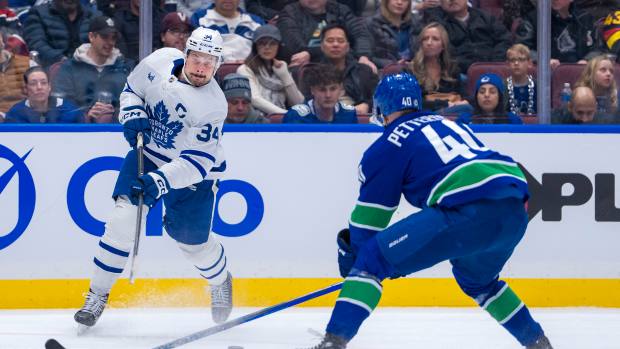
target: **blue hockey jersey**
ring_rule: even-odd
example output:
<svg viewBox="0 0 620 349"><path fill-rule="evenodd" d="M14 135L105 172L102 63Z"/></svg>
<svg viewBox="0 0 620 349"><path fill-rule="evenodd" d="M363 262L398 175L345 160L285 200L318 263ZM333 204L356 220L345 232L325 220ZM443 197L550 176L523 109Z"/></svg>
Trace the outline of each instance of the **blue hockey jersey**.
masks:
<svg viewBox="0 0 620 349"><path fill-rule="evenodd" d="M402 116L387 126L384 132L365 152L359 166L359 177L361 184L358 200L350 218L350 227L354 248L373 234L387 227L393 214L397 209L402 194L409 203L421 209L436 205L451 207L486 198L493 199L516 197L527 199L528 194L525 176L513 159L488 148L480 141L466 125L456 123L440 116L428 113L414 113Z"/></svg>

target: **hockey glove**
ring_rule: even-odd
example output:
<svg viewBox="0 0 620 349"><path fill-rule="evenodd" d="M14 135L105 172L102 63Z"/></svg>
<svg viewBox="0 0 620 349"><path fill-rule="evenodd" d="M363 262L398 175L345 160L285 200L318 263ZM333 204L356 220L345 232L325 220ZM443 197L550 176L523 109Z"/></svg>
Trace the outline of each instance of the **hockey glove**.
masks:
<svg viewBox="0 0 620 349"><path fill-rule="evenodd" d="M136 146L137 140L137 134L142 131L143 134L143 142L145 145L149 143L150 140L151 130L150 124L147 117L136 117L128 120L124 122L123 127L124 136L132 148Z"/></svg>
<svg viewBox="0 0 620 349"><path fill-rule="evenodd" d="M345 228L340 231L337 236L338 252L338 262L340 274L343 278L348 275L355 262L356 257L350 244L350 232L348 228Z"/></svg>
<svg viewBox="0 0 620 349"><path fill-rule="evenodd" d="M170 188L169 184L163 173L159 171L153 171L134 180L132 184L130 199L133 205L138 205L138 200L139 194L143 194L143 203L149 207L153 207L157 202L160 197L168 192Z"/></svg>

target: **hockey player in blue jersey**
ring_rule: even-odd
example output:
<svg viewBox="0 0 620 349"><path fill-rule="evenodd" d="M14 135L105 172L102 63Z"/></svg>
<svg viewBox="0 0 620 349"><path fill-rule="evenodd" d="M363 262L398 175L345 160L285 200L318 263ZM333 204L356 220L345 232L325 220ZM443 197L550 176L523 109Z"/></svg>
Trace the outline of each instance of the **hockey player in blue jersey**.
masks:
<svg viewBox="0 0 620 349"><path fill-rule="evenodd" d="M454 277L463 291L470 296L526 348L550 349L551 345L540 326L532 317L528 309L511 288L499 278L500 271L525 233L528 221L524 203L528 197L527 183L524 175L514 160L486 147L466 125L461 125L431 113L419 112L422 104L421 92L417 80L411 75L403 73L384 77L376 88L374 96L374 117L385 126L385 131L365 152L359 166L360 191L357 203L351 215L349 227L338 234L340 272L345 280L329 321L323 341L312 349L343 349L378 304L382 294L382 281L387 278L397 278L432 266L447 259L451 262ZM388 227L392 215L398 206L402 194L409 203L421 210Z"/></svg>
<svg viewBox="0 0 620 349"><path fill-rule="evenodd" d="M211 292L213 320L218 323L225 321L232 310L232 277L228 270L224 248L210 232L218 180L227 166L221 145L222 127L227 114L227 100L213 77L222 61L222 38L218 32L205 28L198 28L192 32L186 43L185 53L173 48L163 48L146 57L129 76L121 97L121 110L119 118L124 130L124 135L131 147L135 147L138 132L144 133L144 175L138 178L136 150L130 150L124 161L113 192L115 206L108 219L94 259L94 272L84 306L73 316L81 326L93 326L104 310L110 289L123 271L134 243L138 196L143 195L145 205L151 207L162 198L166 209L164 224L167 232L177 243L184 255L197 269L201 276L208 280Z"/></svg>

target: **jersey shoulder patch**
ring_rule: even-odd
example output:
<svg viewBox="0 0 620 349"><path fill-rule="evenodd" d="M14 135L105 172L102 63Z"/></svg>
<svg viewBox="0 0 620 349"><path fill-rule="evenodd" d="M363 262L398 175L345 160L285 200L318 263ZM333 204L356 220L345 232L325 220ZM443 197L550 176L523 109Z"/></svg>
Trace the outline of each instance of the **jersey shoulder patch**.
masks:
<svg viewBox="0 0 620 349"><path fill-rule="evenodd" d="M297 104L292 107L293 110L297 112L300 117L304 117L308 115L311 111L308 105L304 104Z"/></svg>

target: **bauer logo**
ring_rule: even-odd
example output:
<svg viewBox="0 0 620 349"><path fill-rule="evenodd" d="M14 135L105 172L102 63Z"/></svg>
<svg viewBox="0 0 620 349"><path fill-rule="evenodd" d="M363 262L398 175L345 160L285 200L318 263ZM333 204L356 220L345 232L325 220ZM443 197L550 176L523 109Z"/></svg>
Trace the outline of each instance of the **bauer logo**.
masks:
<svg viewBox="0 0 620 349"><path fill-rule="evenodd" d="M17 203L10 203L11 207L17 207L16 221L12 228L7 232L4 231L0 232L0 250L5 248L17 240L26 230L33 216L36 200L36 193L33 178L25 162L32 149L21 155L17 154L10 149L0 144L0 159L8 160L9 164L9 168L0 174L0 200L4 203L12 197L1 194L13 183L17 183ZM4 220L3 226L8 223Z"/></svg>

